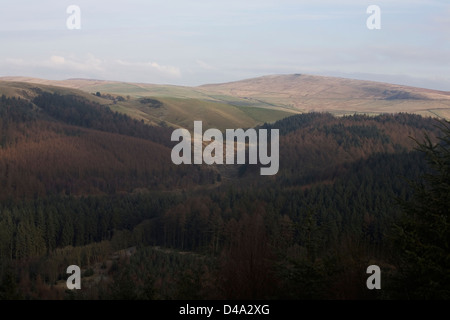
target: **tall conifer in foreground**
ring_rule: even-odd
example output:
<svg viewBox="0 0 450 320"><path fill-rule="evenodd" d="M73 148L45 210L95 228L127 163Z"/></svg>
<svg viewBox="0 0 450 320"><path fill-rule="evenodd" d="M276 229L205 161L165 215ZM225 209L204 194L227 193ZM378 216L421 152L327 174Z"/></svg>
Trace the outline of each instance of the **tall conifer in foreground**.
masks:
<svg viewBox="0 0 450 320"><path fill-rule="evenodd" d="M409 201L401 201L401 205L405 214L404 218L397 228L396 243L399 253L399 266L396 290L399 297L409 299L450 299L450 122L444 121L440 127L442 134L437 143L433 143L429 137L425 135L425 141L418 144L417 149L425 155L430 170L424 175L422 181L411 183L415 195Z"/></svg>

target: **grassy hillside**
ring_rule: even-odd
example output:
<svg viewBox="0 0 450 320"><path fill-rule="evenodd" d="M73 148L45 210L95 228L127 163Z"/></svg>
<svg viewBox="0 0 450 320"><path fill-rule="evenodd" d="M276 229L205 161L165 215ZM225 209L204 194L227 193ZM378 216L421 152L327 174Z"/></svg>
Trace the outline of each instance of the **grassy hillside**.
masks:
<svg viewBox="0 0 450 320"><path fill-rule="evenodd" d="M106 101L102 99L86 92L81 91L74 88L67 87L54 85L45 85L37 83L31 82L2 81L0 77L0 95L4 95L7 97L19 97L26 100L31 100L37 96L41 92L46 92L62 94L67 95L76 95L93 102L101 103Z"/></svg>
<svg viewBox="0 0 450 320"><path fill-rule="evenodd" d="M440 116L448 117L450 109L450 93L448 92L411 87L384 83L340 78L295 74L297 75L275 75L227 83L199 86L199 90L206 93L245 99L251 103L265 103L271 105L278 105L304 112L317 111L323 111L338 114L369 113L390 113L403 112L416 113L431 116L436 116L436 110Z"/></svg>
<svg viewBox="0 0 450 320"><path fill-rule="evenodd" d="M448 92L376 82L330 77L295 74L293 75L274 75L220 84L211 84L193 87L136 83L126 83L110 81L75 79L56 81L19 77L4 77L3 81L19 81L29 84L50 85L67 88L74 88L90 93L99 92L128 98L126 102L122 101L111 107L116 110L158 126L164 120L169 125L180 126L187 125L176 120L180 105L183 99L183 115L187 116L186 121L190 123L194 119L190 115L195 115L203 108L207 107L213 110L223 109L224 106L231 106L227 111L230 115L229 120L219 116L214 119L202 119L220 127L226 123L231 127L237 127L231 122L240 117L239 126L250 126L264 122L273 122L291 114L306 112L329 112L336 115L365 114L374 114L405 112L450 119L450 93ZM152 109L142 110L136 100L144 98L166 99L164 112L158 112ZM246 114L242 119L235 106ZM271 112L265 110L275 110L283 112ZM12 91L20 94L20 89ZM111 101L104 101L111 105ZM213 113L207 112L208 116Z"/></svg>
<svg viewBox="0 0 450 320"><path fill-rule="evenodd" d="M149 124L158 126L162 125L191 128L195 120L203 120L208 127L223 129L227 128L252 127L267 122L273 122L296 113L294 111L272 108L247 107L226 101L222 102L188 88L172 86L158 86L129 84L79 80L55 82L18 78L26 82L0 81L0 94L20 97L29 100L35 97L37 93L36 89L42 91L70 95L76 95L111 108L113 110L127 115L138 120L143 120ZM156 107L142 102L146 98L159 100L162 104ZM53 83L59 86L47 84ZM95 96L98 92L101 96Z"/></svg>

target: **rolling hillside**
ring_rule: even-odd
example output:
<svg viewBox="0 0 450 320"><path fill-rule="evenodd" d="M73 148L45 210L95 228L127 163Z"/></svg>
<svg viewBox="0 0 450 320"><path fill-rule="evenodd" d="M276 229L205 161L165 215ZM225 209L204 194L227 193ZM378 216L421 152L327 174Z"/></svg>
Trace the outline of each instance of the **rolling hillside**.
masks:
<svg viewBox="0 0 450 320"><path fill-rule="evenodd" d="M317 111L338 114L370 113L374 114L404 112L415 113L430 116L450 118L450 92L446 92L384 83L329 77L296 74L294 75L274 75L228 83L204 85L198 88L202 91L211 94L229 96L245 99L250 103L263 103L281 106L303 112Z"/></svg>
<svg viewBox="0 0 450 320"><path fill-rule="evenodd" d="M183 121L191 123L198 114L204 114L205 108L217 111L225 108L228 119L218 118L210 122L220 128L224 124L236 127L232 123L236 120L236 125L253 126L266 122L272 122L296 113L311 112L328 112L338 115L361 113L370 114L405 112L435 117L450 118L450 92L441 91L376 82L331 77L295 74L291 75L273 75L220 84L208 84L196 87L134 83L126 83L110 81L75 79L55 81L22 77L0 77L0 88L10 81L18 81L29 85L33 84L48 85L79 90L90 93L102 92L129 98L128 100L118 102L111 108L126 113L133 117L157 124L161 121L166 121L168 125L185 126L177 115L182 104ZM142 108L138 101L147 97L152 97L156 99L165 99L162 109L158 110Z"/></svg>
<svg viewBox="0 0 450 320"><path fill-rule="evenodd" d="M4 94L9 97L16 96L29 100L36 96L36 88L42 91L63 94L77 95L89 100L109 107L113 110L123 113L152 125L191 128L195 120L203 120L208 126L221 129L239 127L248 128L268 122L273 122L297 113L296 111L279 108L266 108L255 106L248 108L242 103L235 103L236 98L220 101L198 92L192 88L170 86L142 85L123 83L114 83L109 81L81 80L53 81L29 78L16 77L0 78L0 94ZM146 99L158 100L155 106L150 103L146 103Z"/></svg>

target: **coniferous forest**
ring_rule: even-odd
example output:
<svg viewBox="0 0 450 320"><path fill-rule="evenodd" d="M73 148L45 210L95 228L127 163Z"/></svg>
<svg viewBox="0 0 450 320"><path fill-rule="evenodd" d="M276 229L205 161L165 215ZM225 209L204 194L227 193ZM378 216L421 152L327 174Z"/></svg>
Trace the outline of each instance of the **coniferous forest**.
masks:
<svg viewBox="0 0 450 320"><path fill-rule="evenodd" d="M33 99L2 96L0 102L0 299L156 299L450 299L450 127L448 122L406 113L336 117L327 113L304 113L258 127L280 130L280 169L276 176L260 176L258 165L173 165L170 156L174 143L170 138L173 128L151 126L79 96L45 92L37 88ZM82 290L68 290L66 285L68 265L79 265L82 271ZM382 290L368 290L366 268L378 264L382 273Z"/></svg>

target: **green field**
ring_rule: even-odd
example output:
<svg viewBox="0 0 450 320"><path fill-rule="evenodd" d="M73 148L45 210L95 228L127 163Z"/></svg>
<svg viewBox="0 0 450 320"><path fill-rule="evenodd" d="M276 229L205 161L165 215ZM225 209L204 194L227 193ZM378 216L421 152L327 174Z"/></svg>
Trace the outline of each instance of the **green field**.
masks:
<svg viewBox="0 0 450 320"><path fill-rule="evenodd" d="M163 103L162 106L157 108L141 103L139 99L133 99L111 106L112 110L125 113L135 118L158 124L164 122L170 126L180 126L191 130L195 120L202 120L205 128L216 128L222 130L229 128L244 128L253 127L266 122L273 122L294 114L286 111L252 107L244 107L231 105L217 102L194 99L170 98L163 98L151 97Z"/></svg>
<svg viewBox="0 0 450 320"><path fill-rule="evenodd" d="M189 88L172 86L141 86L123 83L109 83L76 89L58 86L52 86L27 82L20 82L0 81L0 93L10 97L14 96L29 100L33 99L39 90L63 94L76 95L109 107L114 111L126 114L134 118L153 125L164 125L192 129L195 120L202 120L205 128L217 128L221 130L228 128L244 128L253 127L268 122L273 122L299 112L287 109L263 108L239 103L236 98L228 97L230 101L226 101L225 96L218 100ZM157 99L162 105L157 107L145 103L141 103L141 99ZM124 98L116 101L104 97L108 96L113 97L121 97ZM98 91L102 97L95 96Z"/></svg>

